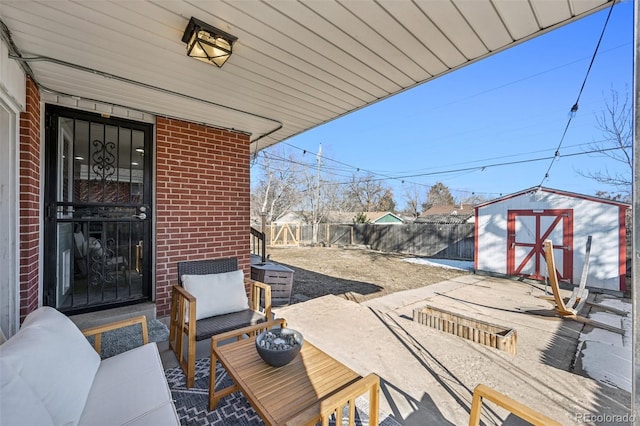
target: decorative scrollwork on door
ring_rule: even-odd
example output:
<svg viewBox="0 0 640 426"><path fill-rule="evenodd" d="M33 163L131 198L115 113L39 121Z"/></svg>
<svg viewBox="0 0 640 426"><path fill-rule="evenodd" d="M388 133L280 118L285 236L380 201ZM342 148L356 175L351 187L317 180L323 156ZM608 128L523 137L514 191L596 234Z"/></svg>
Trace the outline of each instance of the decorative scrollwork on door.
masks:
<svg viewBox="0 0 640 426"><path fill-rule="evenodd" d="M92 171L97 180L101 181L104 186L107 180L115 175L116 169L115 165L116 161L116 157L114 153L117 145L113 142L106 142L95 139L92 143L94 150L92 154Z"/></svg>

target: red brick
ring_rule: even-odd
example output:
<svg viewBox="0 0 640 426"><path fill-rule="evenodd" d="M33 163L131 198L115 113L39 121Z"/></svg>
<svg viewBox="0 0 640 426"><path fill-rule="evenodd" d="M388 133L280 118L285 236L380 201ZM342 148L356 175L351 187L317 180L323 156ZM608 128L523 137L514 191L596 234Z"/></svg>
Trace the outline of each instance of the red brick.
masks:
<svg viewBox="0 0 640 426"><path fill-rule="evenodd" d="M157 118L158 129L167 129L171 135L164 138L157 138L157 152L168 153L157 157L156 201L157 205L156 309L159 316L169 314L169 295L170 287L177 282L176 265L179 261L238 256L240 265L249 275L250 243L248 236L250 179L249 173L250 157L248 135L173 119ZM237 236L240 228L242 237Z"/></svg>
<svg viewBox="0 0 640 426"><path fill-rule="evenodd" d="M39 281L38 258L40 247L40 220L39 215L40 193L40 151L41 147L40 120L40 95L36 86L32 80L28 77L26 88L26 99L25 112L20 113L20 132L19 153L20 161L19 165L20 209L19 227L20 237L20 321L38 306L38 287Z"/></svg>

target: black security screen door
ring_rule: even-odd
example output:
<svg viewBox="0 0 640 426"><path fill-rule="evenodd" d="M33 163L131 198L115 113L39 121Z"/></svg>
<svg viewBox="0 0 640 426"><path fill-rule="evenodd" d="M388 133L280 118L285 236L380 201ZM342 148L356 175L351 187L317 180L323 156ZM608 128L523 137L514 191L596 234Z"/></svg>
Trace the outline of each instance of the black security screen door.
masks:
<svg viewBox="0 0 640 426"><path fill-rule="evenodd" d="M45 225L45 251L44 272L45 304L70 313L89 311L150 300L151 290L150 258L151 214L151 125L52 106L46 107Z"/></svg>

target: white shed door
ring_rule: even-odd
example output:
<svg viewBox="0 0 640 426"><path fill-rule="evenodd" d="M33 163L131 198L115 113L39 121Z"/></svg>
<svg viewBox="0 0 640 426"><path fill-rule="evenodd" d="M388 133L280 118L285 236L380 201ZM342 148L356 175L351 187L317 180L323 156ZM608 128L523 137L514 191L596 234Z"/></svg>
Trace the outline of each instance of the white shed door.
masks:
<svg viewBox="0 0 640 426"><path fill-rule="evenodd" d="M528 277L542 280L545 276L546 267L543 244L546 239L550 239L554 246L554 254L557 271L561 280L571 280L573 272L573 211L569 209L553 209L549 210L508 210L507 237L507 274Z"/></svg>

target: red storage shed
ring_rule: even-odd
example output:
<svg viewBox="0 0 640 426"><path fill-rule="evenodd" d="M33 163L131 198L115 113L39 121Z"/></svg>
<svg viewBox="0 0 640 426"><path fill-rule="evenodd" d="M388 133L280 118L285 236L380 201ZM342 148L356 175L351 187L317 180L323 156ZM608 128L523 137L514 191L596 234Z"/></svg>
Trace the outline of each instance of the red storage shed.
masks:
<svg viewBox="0 0 640 426"><path fill-rule="evenodd" d="M578 284L582 275L587 238L592 236L587 287L618 291L626 291L626 213L630 205L606 199L542 187L534 187L487 202L476 206L475 265L476 270L541 279L546 277L543 243L547 238L553 241L556 266L561 280Z"/></svg>

